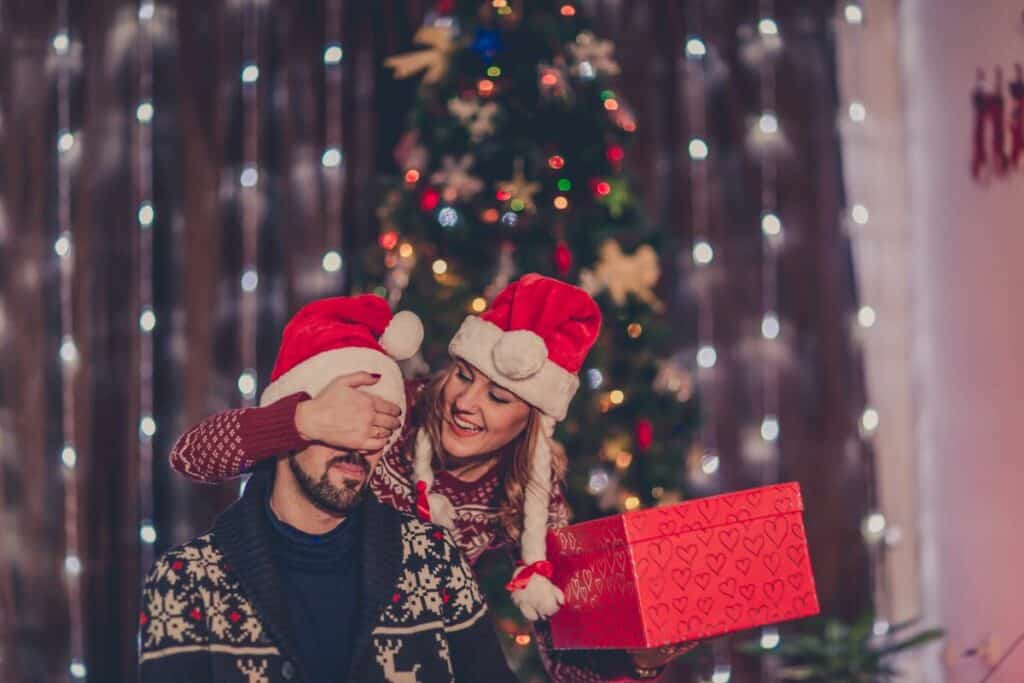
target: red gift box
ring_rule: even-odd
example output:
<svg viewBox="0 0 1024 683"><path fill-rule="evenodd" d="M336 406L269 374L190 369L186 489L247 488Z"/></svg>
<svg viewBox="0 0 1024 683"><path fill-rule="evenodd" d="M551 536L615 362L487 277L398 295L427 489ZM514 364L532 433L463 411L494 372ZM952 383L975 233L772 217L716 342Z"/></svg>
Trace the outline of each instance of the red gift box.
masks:
<svg viewBox="0 0 1024 683"><path fill-rule="evenodd" d="M566 594L566 603L550 620L554 648L650 648L677 642L699 640L749 628L817 614L819 610L802 519L803 505L799 485L788 483L710 497L581 523L553 531L548 536L548 557L554 565L554 581Z"/></svg>

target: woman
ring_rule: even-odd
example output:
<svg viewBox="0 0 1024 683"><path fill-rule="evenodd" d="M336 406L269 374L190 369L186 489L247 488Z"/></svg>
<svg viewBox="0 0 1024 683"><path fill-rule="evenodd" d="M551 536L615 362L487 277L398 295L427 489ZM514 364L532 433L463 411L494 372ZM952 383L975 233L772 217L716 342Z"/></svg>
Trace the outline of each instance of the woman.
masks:
<svg viewBox="0 0 1024 683"><path fill-rule="evenodd" d="M508 586L512 599L532 622L552 615L565 598L550 581L550 566L544 555L547 528L566 526L570 515L559 484L566 470L566 456L551 438L555 425L565 414L579 383L577 375L600 330L601 316L597 305L582 289L532 273L507 286L485 315L468 317L448 346L454 363L430 381L407 384L410 417L396 444L384 456L370 484L380 501L448 526L469 561L474 564L485 550L511 545L520 547L522 563ZM264 408L233 411L210 418L183 435L171 454L172 467L185 475L205 481L220 481L245 472L261 459L302 448L311 441L321 441L340 448L378 450L393 436L395 407L375 402L353 386L374 381L370 377L341 377L314 398L302 393L284 397ZM546 628L540 628L537 636L552 680L575 681L658 677L661 668L682 650L673 647L635 653L549 651Z"/></svg>

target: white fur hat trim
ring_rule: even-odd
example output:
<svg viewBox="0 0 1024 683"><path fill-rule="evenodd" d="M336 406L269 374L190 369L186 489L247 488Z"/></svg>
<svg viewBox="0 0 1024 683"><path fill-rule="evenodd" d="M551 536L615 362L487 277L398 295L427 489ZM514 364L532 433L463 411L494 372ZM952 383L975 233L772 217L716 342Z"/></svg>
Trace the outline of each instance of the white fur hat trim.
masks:
<svg viewBox="0 0 1024 683"><path fill-rule="evenodd" d="M579 386L579 378L547 358L547 352L542 339L534 333L526 330L505 331L496 325L476 316L468 316L448 346L450 354L469 362L494 381L556 420L564 419L569 405Z"/></svg>

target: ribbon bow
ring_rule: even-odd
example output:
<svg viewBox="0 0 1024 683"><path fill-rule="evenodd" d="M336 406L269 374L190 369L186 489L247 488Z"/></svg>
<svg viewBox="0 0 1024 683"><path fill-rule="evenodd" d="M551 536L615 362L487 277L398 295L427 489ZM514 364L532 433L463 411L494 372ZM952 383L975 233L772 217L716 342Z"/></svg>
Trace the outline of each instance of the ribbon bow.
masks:
<svg viewBox="0 0 1024 683"><path fill-rule="evenodd" d="M526 588L530 580L535 574L540 575L550 580L553 576L554 572L552 563L546 560L542 560L526 565L524 569L515 576L505 587L510 592L521 590Z"/></svg>
<svg viewBox="0 0 1024 683"><path fill-rule="evenodd" d="M418 481L416 484L417 495L416 500L416 511L419 518L423 521L428 523L432 522L431 518L428 494L429 488L425 481Z"/></svg>

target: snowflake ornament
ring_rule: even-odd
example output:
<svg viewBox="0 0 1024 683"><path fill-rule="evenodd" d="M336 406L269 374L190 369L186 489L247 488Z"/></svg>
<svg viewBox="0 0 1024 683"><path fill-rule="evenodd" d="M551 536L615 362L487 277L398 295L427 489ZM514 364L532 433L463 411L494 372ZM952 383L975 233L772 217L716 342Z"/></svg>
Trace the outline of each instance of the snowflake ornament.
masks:
<svg viewBox="0 0 1024 683"><path fill-rule="evenodd" d="M610 76L618 75L621 70L613 55L615 47L613 41L597 39L592 32L584 31L577 35L575 42L567 46L574 62L571 71L575 76L589 80L599 75Z"/></svg>
<svg viewBox="0 0 1024 683"><path fill-rule="evenodd" d="M650 245L642 245L632 254L624 254L620 245L616 240L608 240L601 247L599 261L593 270L586 269L580 272L580 286L593 297L606 289L616 305L621 306L626 303L627 296L631 294L657 311L663 310L663 305L653 291L660 277L660 269L657 254Z"/></svg>
<svg viewBox="0 0 1024 683"><path fill-rule="evenodd" d="M463 200L469 200L483 189L484 185L482 181L468 172L474 161L473 155L463 155L457 162L452 156L447 156L442 159L442 167L431 175L431 182L443 188L445 197L450 201Z"/></svg>
<svg viewBox="0 0 1024 683"><path fill-rule="evenodd" d="M453 27L442 25L422 26L414 36L414 43L427 47L425 49L393 56L384 61L386 67L393 69L395 78L406 79L424 71L423 82L430 84L439 82L447 72L455 47Z"/></svg>
<svg viewBox="0 0 1024 683"><path fill-rule="evenodd" d="M532 181L528 181L524 175L522 161L518 160L515 166L515 173L512 179L506 181L502 181L497 184L498 191L508 194L510 199L517 199L523 202L523 206L524 210L531 213L536 210L536 205L534 201L534 195L541 189L541 182Z"/></svg>
<svg viewBox="0 0 1024 683"><path fill-rule="evenodd" d="M495 118L498 111L498 105L492 101L482 105L476 100L466 100L459 98L454 98L449 101L448 106L450 113L457 118L468 131L473 142L478 142L487 136L493 134L495 129Z"/></svg>

